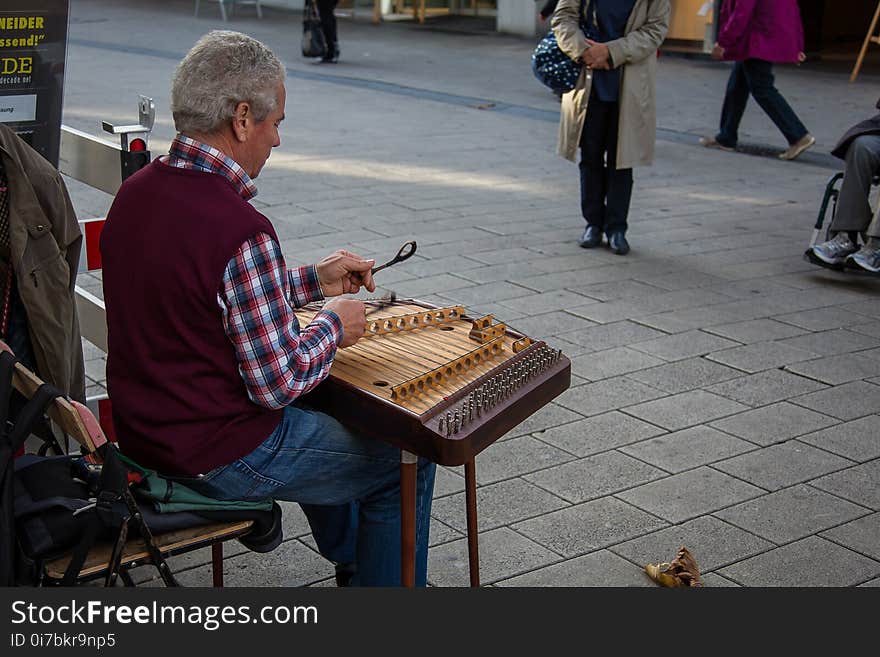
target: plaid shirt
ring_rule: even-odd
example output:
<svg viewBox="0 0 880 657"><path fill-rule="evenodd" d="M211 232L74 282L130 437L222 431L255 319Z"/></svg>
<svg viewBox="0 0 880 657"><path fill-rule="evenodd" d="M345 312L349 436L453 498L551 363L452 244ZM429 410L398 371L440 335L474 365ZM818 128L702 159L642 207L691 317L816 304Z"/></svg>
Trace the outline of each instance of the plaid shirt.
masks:
<svg viewBox="0 0 880 657"><path fill-rule="evenodd" d="M282 408L313 388L327 376L342 335L342 323L333 311L321 311L302 332L293 309L323 298L315 266L287 269L278 243L265 233L259 233L246 241L227 264L217 298L223 315L224 329L234 347L241 374L252 402L270 408ZM246 201L257 195L256 187L245 171L233 160L218 150L179 134L162 162L171 166L218 174L227 178Z"/></svg>

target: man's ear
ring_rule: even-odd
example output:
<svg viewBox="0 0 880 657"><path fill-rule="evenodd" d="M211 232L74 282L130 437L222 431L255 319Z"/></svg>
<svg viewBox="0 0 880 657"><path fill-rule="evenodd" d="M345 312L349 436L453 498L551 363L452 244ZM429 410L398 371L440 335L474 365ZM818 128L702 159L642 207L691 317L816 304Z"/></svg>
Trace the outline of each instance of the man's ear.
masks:
<svg viewBox="0 0 880 657"><path fill-rule="evenodd" d="M237 104L234 114L232 122L233 131L238 141L243 143L247 140L250 128L252 124L252 113L247 102L242 101Z"/></svg>

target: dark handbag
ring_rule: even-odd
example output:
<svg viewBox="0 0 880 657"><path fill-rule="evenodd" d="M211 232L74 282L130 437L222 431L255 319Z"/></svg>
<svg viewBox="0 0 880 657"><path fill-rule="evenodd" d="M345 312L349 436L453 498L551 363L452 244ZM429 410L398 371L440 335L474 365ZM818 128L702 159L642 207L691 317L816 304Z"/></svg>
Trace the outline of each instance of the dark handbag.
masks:
<svg viewBox="0 0 880 657"><path fill-rule="evenodd" d="M304 12L303 21L303 31L301 47L303 57L323 57L327 52L327 44L321 26L321 22L316 3L312 0L307 0Z"/></svg>
<svg viewBox="0 0 880 657"><path fill-rule="evenodd" d="M559 48L555 34L552 29L539 43L532 54L532 71L536 78L543 84L555 92L567 93L575 88L583 65L580 61L573 60ZM583 23L584 0L582 0L579 9L580 23Z"/></svg>

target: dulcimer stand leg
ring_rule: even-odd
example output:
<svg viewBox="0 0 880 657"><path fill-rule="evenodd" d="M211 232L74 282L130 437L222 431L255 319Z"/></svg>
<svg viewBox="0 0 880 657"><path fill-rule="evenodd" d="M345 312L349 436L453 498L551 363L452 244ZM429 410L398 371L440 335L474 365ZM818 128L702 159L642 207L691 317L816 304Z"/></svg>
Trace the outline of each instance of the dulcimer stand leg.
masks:
<svg viewBox="0 0 880 657"><path fill-rule="evenodd" d="M479 561L476 492L475 460L471 459L465 465L465 485L466 507L470 583L471 587L480 587Z"/></svg>
<svg viewBox="0 0 880 657"><path fill-rule="evenodd" d="M401 582L403 586L412 588L415 584L416 521L415 517L418 456L405 450L401 450L400 475L401 531Z"/></svg>
<svg viewBox="0 0 880 657"><path fill-rule="evenodd" d="M417 472L418 456L401 449L400 476L401 485L400 492L401 516L401 582L403 586L413 588L415 583L416 522L415 513L417 489ZM475 460L472 459L465 464L465 485L470 585L474 587L480 587L476 494Z"/></svg>

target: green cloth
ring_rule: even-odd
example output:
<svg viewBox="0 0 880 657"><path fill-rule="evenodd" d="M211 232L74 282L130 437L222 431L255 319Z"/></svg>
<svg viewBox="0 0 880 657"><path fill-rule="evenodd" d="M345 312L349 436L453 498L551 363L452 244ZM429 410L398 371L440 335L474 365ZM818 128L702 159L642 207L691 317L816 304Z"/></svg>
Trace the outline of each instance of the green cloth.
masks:
<svg viewBox="0 0 880 657"><path fill-rule="evenodd" d="M132 486L132 492L139 499L151 503L157 512L164 513L187 511L191 512L214 511L271 511L273 504L273 499L255 501L219 500L205 496L179 482L160 476L156 471L144 468L120 453L120 458L130 470L140 473L143 477L142 481Z"/></svg>

